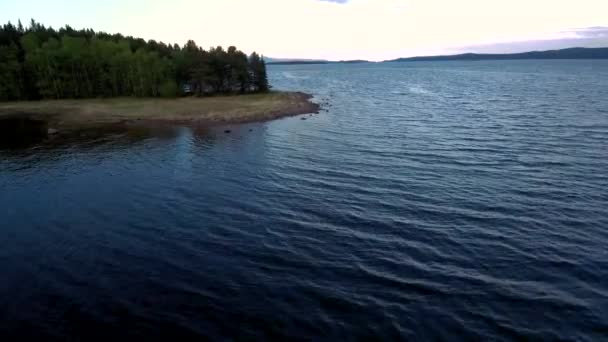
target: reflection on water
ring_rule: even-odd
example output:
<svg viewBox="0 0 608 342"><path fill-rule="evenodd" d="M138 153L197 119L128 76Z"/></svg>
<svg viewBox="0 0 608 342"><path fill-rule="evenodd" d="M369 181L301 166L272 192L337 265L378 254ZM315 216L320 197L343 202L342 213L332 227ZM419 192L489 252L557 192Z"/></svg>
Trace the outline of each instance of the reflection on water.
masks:
<svg viewBox="0 0 608 342"><path fill-rule="evenodd" d="M17 155L31 153L51 153L55 150L60 153L74 148L83 150L95 148L100 145L111 145L115 148L127 148L131 145L152 138L165 141L174 140L186 130L193 139L208 140L212 137L211 131L218 130L202 126L184 127L175 125L163 125L153 124L149 125L139 124L124 124L110 125L48 134L48 126L45 121L19 118L20 119L0 120L0 129L3 133L0 148L3 153Z"/></svg>
<svg viewBox="0 0 608 342"><path fill-rule="evenodd" d="M48 127L46 122L42 120L37 120L22 116L16 115L17 116L0 117L0 149L21 148L31 146L39 143L43 141L47 138Z"/></svg>

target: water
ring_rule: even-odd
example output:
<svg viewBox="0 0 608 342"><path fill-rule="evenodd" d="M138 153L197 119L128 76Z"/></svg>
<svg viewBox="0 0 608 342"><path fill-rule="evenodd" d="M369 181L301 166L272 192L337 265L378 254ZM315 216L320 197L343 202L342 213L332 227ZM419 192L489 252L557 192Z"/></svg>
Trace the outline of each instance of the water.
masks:
<svg viewBox="0 0 608 342"><path fill-rule="evenodd" d="M160 133L118 133L91 139L0 151L0 335L4 337L37 337L56 339L175 336L221 339L312 339L335 340L371 339L454 340L602 340L608 331L608 61L502 61L348 65L272 66L269 74L275 88L311 91L327 110L302 122L298 117L263 123L214 129L181 129Z"/></svg>

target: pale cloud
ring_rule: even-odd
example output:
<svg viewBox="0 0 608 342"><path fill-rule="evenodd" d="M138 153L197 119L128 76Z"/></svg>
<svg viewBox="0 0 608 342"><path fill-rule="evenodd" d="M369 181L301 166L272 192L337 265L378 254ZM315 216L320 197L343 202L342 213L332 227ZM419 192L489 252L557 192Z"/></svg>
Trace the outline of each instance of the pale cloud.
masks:
<svg viewBox="0 0 608 342"><path fill-rule="evenodd" d="M234 44L246 51L258 50L268 56L283 57L342 59L363 58L377 60L414 55L443 53L464 47L503 44L517 42L584 38L595 31L577 31L572 28L608 27L608 0L579 0L575 1L543 0L354 0L347 1L315 0L187 0L160 1L150 0L92 2L57 0L50 7L43 0L33 1L21 0L9 5L0 5L0 17L3 21L34 17L38 20L56 26L67 22L76 27L89 27L139 36L150 39L182 43L190 37L203 46Z"/></svg>
<svg viewBox="0 0 608 342"><path fill-rule="evenodd" d="M586 38L608 38L608 27L587 27L589 28L575 29L571 30L577 37Z"/></svg>
<svg viewBox="0 0 608 342"><path fill-rule="evenodd" d="M337 3L344 4L350 1L351 0L320 0L318 1L332 2Z"/></svg>

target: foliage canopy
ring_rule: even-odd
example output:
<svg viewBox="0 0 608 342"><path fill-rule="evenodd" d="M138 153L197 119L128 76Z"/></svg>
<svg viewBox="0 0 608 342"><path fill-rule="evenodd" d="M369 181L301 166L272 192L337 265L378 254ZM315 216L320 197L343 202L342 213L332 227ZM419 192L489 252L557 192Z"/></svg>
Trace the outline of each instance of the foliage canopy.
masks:
<svg viewBox="0 0 608 342"><path fill-rule="evenodd" d="M183 47L129 36L96 32L91 29L75 30L68 25L56 31L32 20L27 29L19 22L17 26L10 23L0 26L0 100L23 100L127 96L150 97L173 97L185 91L199 96L220 93L243 93L268 91L269 87L264 60L255 52L248 56L232 45L226 50L220 46L205 50L190 39Z"/></svg>

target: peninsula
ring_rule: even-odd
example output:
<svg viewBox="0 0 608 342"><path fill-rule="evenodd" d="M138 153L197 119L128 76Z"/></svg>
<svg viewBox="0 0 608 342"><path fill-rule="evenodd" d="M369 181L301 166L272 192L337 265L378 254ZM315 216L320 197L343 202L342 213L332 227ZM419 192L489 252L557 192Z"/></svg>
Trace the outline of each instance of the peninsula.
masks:
<svg viewBox="0 0 608 342"><path fill-rule="evenodd" d="M16 26L10 23L0 26L0 126L21 120L43 122L50 132L73 130L108 124L132 122L181 123L209 124L267 120L289 115L317 112L319 106L310 101L311 96L295 92L273 92L268 82L264 57L254 52L247 55L233 46L224 49L220 46L205 50L191 40L182 46L116 34L74 29L68 26L56 30L32 20L27 29L19 22Z"/></svg>
<svg viewBox="0 0 608 342"><path fill-rule="evenodd" d="M149 98L124 97L101 99L75 99L5 102L0 102L0 127L5 122L39 121L44 129L54 133L72 131L109 125L124 124L180 124L209 125L270 120L288 116L318 112L319 105L310 101L311 95L297 92L272 92L230 96L220 96L198 97L192 96L177 98Z"/></svg>

